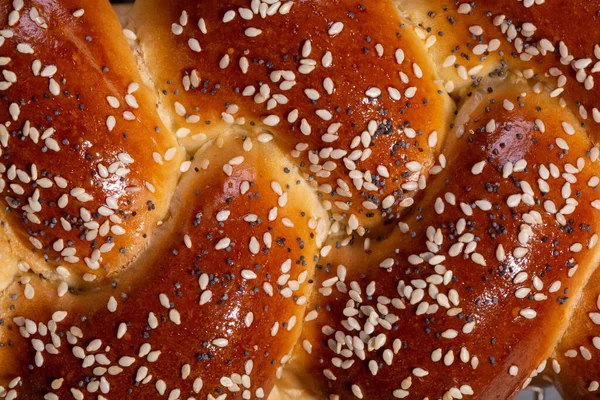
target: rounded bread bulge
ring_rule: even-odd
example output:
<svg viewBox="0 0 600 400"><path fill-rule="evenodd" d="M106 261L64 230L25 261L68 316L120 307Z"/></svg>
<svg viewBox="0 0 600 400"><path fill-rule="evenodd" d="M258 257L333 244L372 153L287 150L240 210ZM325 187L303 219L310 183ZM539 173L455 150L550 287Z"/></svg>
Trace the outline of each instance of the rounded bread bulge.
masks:
<svg viewBox="0 0 600 400"><path fill-rule="evenodd" d="M174 217L161 228L144 254L109 284L88 292L77 292L59 296L52 285L31 275L23 277L37 294L33 299L5 296L2 307L13 310L0 339L14 343L10 352L0 351L1 373L19 377L19 397L31 398L81 396L87 392L122 398L132 395L143 399L164 395L187 397L205 393L218 397L221 390L243 397L263 398L267 396L299 336L314 266L312 259L318 252L317 244L326 229L326 215L314 196L304 196L308 189L293 165L287 162L273 142L262 143L255 138L227 135L215 139L194 155L195 161L182 178L172 206ZM8 288L8 295L20 292L19 283ZM42 305L49 302L56 305L51 311ZM272 155L268 160L260 156L264 151ZM35 369L27 368L34 359Z"/></svg>
<svg viewBox="0 0 600 400"><path fill-rule="evenodd" d="M31 269L52 279L90 281L122 269L145 248L148 236L165 216L179 173L179 165L183 153L157 116L152 95L142 82L133 58L129 54L125 39L119 34L120 28L109 5L103 2L48 1L28 6L6 2L0 7L0 16L9 23L2 33L2 105L0 109L0 187L2 206L0 217L5 225L3 235L12 254L6 264L8 270L18 264L18 273ZM3 288L13 278L10 274L0 284ZM81 11L88 4L87 15Z"/></svg>
<svg viewBox="0 0 600 400"><path fill-rule="evenodd" d="M395 222L400 211L412 203L414 194L426 186L426 178L449 127L453 103L437 82L437 73L421 41L402 19L392 2L380 2L361 9L355 1L319 1L295 3L262 11L256 2L245 8L235 1L198 3L184 0L171 2L148 0L136 2L129 24L139 38L139 52L157 89L162 111L184 145L192 149L211 135L230 129L246 129L250 126L277 133L284 149L291 154L336 221L332 230L363 235L370 230L381 231L385 225Z"/></svg>
<svg viewBox="0 0 600 400"><path fill-rule="evenodd" d="M584 28L596 23L598 1L575 1L565 5L542 0L454 2L393 0L374 2L347 0L280 1L264 0L188 1L138 0L128 15L119 14L124 30L107 1L12 0L0 6L0 167L0 398L60 398L284 399L513 398L546 369L567 398L594 398L598 389L595 364L597 309L598 149L595 144L599 116L594 79L600 55L597 39Z"/></svg>
<svg viewBox="0 0 600 400"><path fill-rule="evenodd" d="M537 94L525 83L508 79L504 82L474 91L457 116L457 127L447 143L446 164L442 172L431 179L423 201L411 208L402 223L406 229L376 243L357 242L330 255L326 262L317 266L317 291L309 306L301 343L290 365L321 382L316 397L405 398L477 396L483 398L512 398L545 368L547 358L568 325L568 320L589 277L599 261L595 191L586 183L598 173L597 153L584 130L563 129L577 122L576 117L563 111L547 91ZM357 247L369 250L361 257L356 257Z"/></svg>

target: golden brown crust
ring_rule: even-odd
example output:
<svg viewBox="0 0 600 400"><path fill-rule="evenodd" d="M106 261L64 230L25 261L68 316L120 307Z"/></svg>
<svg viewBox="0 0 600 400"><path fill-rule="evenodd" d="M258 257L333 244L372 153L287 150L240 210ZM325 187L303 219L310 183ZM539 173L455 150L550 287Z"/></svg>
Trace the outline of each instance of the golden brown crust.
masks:
<svg viewBox="0 0 600 400"><path fill-rule="evenodd" d="M437 76L421 42L404 24L391 2L374 2L362 6L354 0L318 1L290 3L263 17L254 14L245 2L233 1L210 2L145 0L137 2L132 16L133 26L141 42L140 48L159 95L161 104L171 120L173 130L185 135L183 143L193 148L193 136L200 141L224 130L230 125L256 124L277 134L329 205L335 218L341 221L352 220L349 225L360 233L395 220L396 214L411 201L420 181L421 189L439 147L443 143L450 119L451 101L435 82ZM293 3L290 13L283 10Z"/></svg>
<svg viewBox="0 0 600 400"><path fill-rule="evenodd" d="M598 270L591 277L586 286L582 297L578 303L575 313L570 320L569 327L565 335L557 346L547 366L546 371L566 399L594 399L598 397L598 392L600 379L597 353L598 351L600 330L597 325L598 305L598 297L600 293L598 289Z"/></svg>
<svg viewBox="0 0 600 400"><path fill-rule="evenodd" d="M402 12L413 22L415 31L430 45L429 52L448 91L458 96L464 96L471 86L478 86L480 80L488 74L508 67L528 78L534 77L549 84L554 96L569 102L569 106L579 111L580 118L593 125L600 123L600 113L598 109L600 98L595 82L600 52L597 35L590 32L590 27L597 25L599 18L600 0L574 0L567 3L548 1L481 0L474 2L456 2L445 0L394 0Z"/></svg>
<svg viewBox="0 0 600 400"><path fill-rule="evenodd" d="M597 25L600 1L572 1L567 4L548 1L544 2L522 2L517 7L513 1L478 1L467 15L458 13L459 4L436 0L420 2L399 0L399 7L414 11L409 14L423 30L431 28L431 32L452 32L438 37L432 53L434 59L441 68L439 73L446 81L446 88L457 87L465 92L476 80L462 80L457 72L462 66L467 70L483 65L483 71L495 69L501 63L515 69L520 69L525 76L535 76L548 84L555 97L577 111L581 120L589 129L589 133L597 143L600 118L598 110L599 94L595 82L600 52L597 35L593 34L589 27ZM597 271L587 284L575 315L571 318L568 331L555 351L546 368L565 398L596 398L600 379L596 362L594 339L598 334L598 329L590 317L598 311L597 302L599 291L597 285L598 275ZM493 41L498 47L496 51L475 54ZM507 36L516 39L511 42L506 41Z"/></svg>
<svg viewBox="0 0 600 400"><path fill-rule="evenodd" d="M292 165L284 160L273 143L260 143L255 139L237 137L220 138L195 156L196 161L181 183L176 202L177 215L155 239L152 250L111 283L91 291L70 293L60 300L55 298L56 287L32 277L27 277L44 299L29 301L21 296L22 285L13 285L7 294L18 294L17 299L6 302L3 307L14 307L11 320L5 321L3 341L13 341L16 347L0 349L0 359L12 375L20 377L19 398L40 399L49 392L65 398L75 389L83 392L102 393L109 398L151 398L178 392L182 398L197 395L201 381L203 395L218 397L224 392L237 399L241 396L266 397L300 332L313 266L312 259L317 253L316 240L310 219L325 216L313 199L300 196L308 190ZM48 344L50 337L30 330L22 317L51 326L55 310L67 311L64 320L56 321L56 334L61 337L56 354L48 350L35 353L40 341ZM52 299L56 303L54 310L43 310L40 305ZM82 331L82 336L68 342L69 333ZM56 379L63 379L61 388L52 388L50 384ZM95 375L95 381L80 388L77 382L86 381ZM39 363L33 371L26 368L34 360ZM267 160L259 155L265 151L273 155ZM146 346L152 353L140 356ZM92 349L99 340L103 344L96 350ZM123 357L134 357L132 365ZM253 140L253 150L247 150Z"/></svg>
<svg viewBox="0 0 600 400"><path fill-rule="evenodd" d="M457 122L464 122L464 136L451 140L445 153L448 161L443 172L431 179L423 202L415 204L404 221L407 232L370 246L369 254L357 259L361 242L335 253L316 270L319 294L313 298L299 349L299 365L312 365L306 372L321 380L321 392L341 398L449 398L467 394L479 399L510 398L517 394L547 356L566 327L567 319L585 283L599 259L595 226L600 216L592 203L597 194L586 182L598 174L597 151L590 156L591 143L585 131L577 128L573 136L565 132L563 123L576 123L576 117L560 110L559 102L546 93L536 94L524 84L505 83L486 94L472 93L476 108L466 102L467 122L460 113Z"/></svg>
<svg viewBox="0 0 600 400"><path fill-rule="evenodd" d="M9 1L0 5L0 16L19 15L18 21L10 21L2 40L3 73L0 136L1 140L0 189L2 200L2 220L8 223L20 242L13 245L24 249L16 261L31 262L34 271L55 278L54 268L61 266L66 270L59 276L65 280L65 271L75 273L73 278L86 274L86 280L120 269L136 256L146 245L146 237L164 217L178 176L182 154L173 138L156 116L154 102L146 88L140 87L141 79L113 11L107 3L92 1L48 1L25 6L17 11Z"/></svg>
<svg viewBox="0 0 600 400"><path fill-rule="evenodd" d="M569 369L559 377L563 392L584 397L597 369L585 359L594 344L596 295L589 281L598 263L598 148L593 146L600 117L594 77L600 68L600 48L588 28L596 22L600 1L480 0L475 2L391 0L383 1L139 0L123 32L107 1L12 0L0 3L0 20L9 23L0 34L0 201L10 205L0 210L0 398L150 398L245 399L292 395L328 399L450 398L511 399L542 370L558 339L571 324L551 363ZM281 374L288 387L270 391ZM579 353L574 360L563 355L575 347ZM584 299L569 322L582 292Z"/></svg>

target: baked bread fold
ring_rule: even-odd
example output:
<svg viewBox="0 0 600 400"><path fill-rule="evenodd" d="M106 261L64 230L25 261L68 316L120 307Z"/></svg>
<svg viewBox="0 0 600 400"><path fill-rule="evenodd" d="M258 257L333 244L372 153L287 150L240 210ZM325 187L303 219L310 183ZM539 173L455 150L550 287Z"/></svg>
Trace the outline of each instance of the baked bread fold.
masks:
<svg viewBox="0 0 600 400"><path fill-rule="evenodd" d="M464 2L397 0L137 0L130 10L116 12L106 0L16 0L0 2L0 291L0 399L330 399L513 399L535 379L551 379L566 399L596 398L599 387L600 332L598 227L600 223L598 124L600 120L595 75L600 69L600 46L591 26L597 25L599 1L487 0Z"/></svg>

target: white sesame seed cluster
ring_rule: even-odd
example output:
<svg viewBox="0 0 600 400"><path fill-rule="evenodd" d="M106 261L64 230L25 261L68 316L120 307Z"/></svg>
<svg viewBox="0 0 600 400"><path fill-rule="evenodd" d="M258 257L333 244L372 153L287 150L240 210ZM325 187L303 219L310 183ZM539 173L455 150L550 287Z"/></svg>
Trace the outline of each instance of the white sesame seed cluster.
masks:
<svg viewBox="0 0 600 400"><path fill-rule="evenodd" d="M593 82L600 69L600 46L588 28L600 19L600 1L574 0L568 4L539 0L478 0L471 2L388 0L137 0L122 26L106 0L0 0L0 310L0 399L272 399L510 399L540 377L552 380L566 399L596 398L600 389L600 277L597 227L600 223L600 151L597 147L600 95Z"/></svg>
<svg viewBox="0 0 600 400"><path fill-rule="evenodd" d="M30 28L50 39L54 34L49 19L53 12L40 13L41 6L26 6L22 0L9 4L8 22L0 37L4 53L1 60L3 80L0 84L7 114L3 115L0 130L1 143L0 184L5 218L10 220L17 243L9 244L16 253L22 245L25 253L19 261L17 274L33 271L66 282L77 280L91 282L105 275L107 271L119 269L135 257L146 241L141 237L147 225L154 226L159 222L168 206L163 201L169 199L178 178L177 168L182 156L174 138L158 134L163 123L153 114L153 104L146 89L140 90L140 79L134 64L124 65L118 76L113 79L112 60L81 60L80 53L86 50L72 41L53 43L55 56L50 58L43 41L38 43L28 42L21 32ZM83 9L78 9L69 14L69 21L84 32ZM91 81L87 87L75 82L75 73L93 71L87 78ZM132 156L132 150L149 140L156 144L151 153L149 147ZM135 162L147 163L155 160L147 171L142 171ZM144 208L157 211L154 217L150 212L137 218L137 212ZM80 39L85 43L94 43L94 35L83 35ZM103 78L109 80L113 86L99 85ZM6 286L9 279L0 283L1 288ZM122 44L114 49L124 51ZM149 135L142 142L141 135ZM61 53L66 59L56 58ZM28 297L34 293L29 288Z"/></svg>

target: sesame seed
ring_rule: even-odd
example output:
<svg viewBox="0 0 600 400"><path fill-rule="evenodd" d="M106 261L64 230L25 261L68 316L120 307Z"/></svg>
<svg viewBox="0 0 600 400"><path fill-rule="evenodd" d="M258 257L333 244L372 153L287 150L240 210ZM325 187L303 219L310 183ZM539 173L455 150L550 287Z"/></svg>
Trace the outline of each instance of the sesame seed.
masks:
<svg viewBox="0 0 600 400"><path fill-rule="evenodd" d="M189 40L188 38L188 45L191 50L198 53L202 51L200 44L198 40L194 38L190 38Z"/></svg>
<svg viewBox="0 0 600 400"><path fill-rule="evenodd" d="M226 339L223 338L213 339L212 344L214 345L221 348L226 347L229 343L230 342Z"/></svg>
<svg viewBox="0 0 600 400"><path fill-rule="evenodd" d="M343 31L344 25L342 22L334 22L330 27L328 31L328 34L331 36L335 36L339 34Z"/></svg>
<svg viewBox="0 0 600 400"><path fill-rule="evenodd" d="M253 38L258 36L262 34L262 30L256 28L250 27L251 28L247 28L244 33L245 33L246 36L249 37Z"/></svg>

